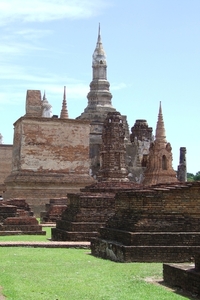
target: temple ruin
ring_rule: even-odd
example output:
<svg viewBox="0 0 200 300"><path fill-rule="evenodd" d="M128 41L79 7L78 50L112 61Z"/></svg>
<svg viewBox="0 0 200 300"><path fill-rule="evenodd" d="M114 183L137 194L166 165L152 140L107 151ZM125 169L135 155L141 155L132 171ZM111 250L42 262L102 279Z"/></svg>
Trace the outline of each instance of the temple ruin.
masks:
<svg viewBox="0 0 200 300"><path fill-rule="evenodd" d="M89 174L90 163L89 160L89 136L90 126L89 121L83 120L75 120L67 118L48 117L46 112L46 117L42 115L44 106L43 102L47 103L46 96L42 101L40 91L36 91L28 90L26 100L26 114L14 123L14 139L12 157L12 170L5 180L6 190L3 196L4 199L17 198L23 197L31 206L35 213L39 215L41 210L44 210L45 203L48 203L50 198L65 197L68 192L78 192L80 188L93 182L93 180Z"/></svg>
<svg viewBox="0 0 200 300"><path fill-rule="evenodd" d="M63 213L60 220L57 220L56 224L56 228L52 228L52 240L57 241L61 240L64 241L68 240L73 241L87 241L94 237L98 236L99 228L103 226L108 219L113 216L115 209L115 194L117 190L127 190L140 185L129 181L127 169L125 165L125 147L124 143L125 131L123 127L123 118L120 113L115 111L116 112L109 112L106 119L104 121L102 133L102 138L103 142L101 146L101 150L100 154L101 158L101 166L99 171L98 182L82 189L81 192L76 194L68 193L69 205Z"/></svg>

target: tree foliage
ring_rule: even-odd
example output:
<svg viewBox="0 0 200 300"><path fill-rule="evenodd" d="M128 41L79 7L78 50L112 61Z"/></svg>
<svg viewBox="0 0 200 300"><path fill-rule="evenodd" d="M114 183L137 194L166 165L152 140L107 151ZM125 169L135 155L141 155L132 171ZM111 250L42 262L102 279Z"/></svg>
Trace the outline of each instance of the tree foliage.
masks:
<svg viewBox="0 0 200 300"><path fill-rule="evenodd" d="M200 171L198 171L195 175L191 173L187 173L187 180L190 181L200 181Z"/></svg>

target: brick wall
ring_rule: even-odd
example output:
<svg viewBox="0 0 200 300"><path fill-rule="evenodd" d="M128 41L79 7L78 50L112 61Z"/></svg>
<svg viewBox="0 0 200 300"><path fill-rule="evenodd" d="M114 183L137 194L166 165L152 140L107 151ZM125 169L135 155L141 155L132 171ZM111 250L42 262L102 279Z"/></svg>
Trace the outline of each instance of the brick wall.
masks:
<svg viewBox="0 0 200 300"><path fill-rule="evenodd" d="M45 204L48 203L50 198L55 197L65 197L68 192L77 192L80 188L93 182L93 180L89 175L89 169L90 165L89 156L89 138L90 126L88 121L67 119L51 118L23 117L16 121L14 132L13 159L13 168L11 173L6 179L6 188L5 199L24 197L34 210L37 216L45 208Z"/></svg>
<svg viewBox="0 0 200 300"><path fill-rule="evenodd" d="M170 185L164 188L158 187L152 188L148 190L143 189L123 192L117 192L115 199L115 204L116 212L114 217L107 223L107 227L124 230L133 231L200 231L199 219L200 213L200 183L197 182L192 184L188 183L184 185Z"/></svg>
<svg viewBox="0 0 200 300"><path fill-rule="evenodd" d="M200 256L198 253L195 258L195 266L192 264L163 264L163 272L164 282L168 285L172 286L173 287L180 288L193 294L193 296L200 296L200 270L198 267L200 264Z"/></svg>
<svg viewBox="0 0 200 300"><path fill-rule="evenodd" d="M0 183L0 195L2 196L4 189L5 191L4 181L6 177L10 174L12 167L12 152L13 146L11 145L7 145L1 144L0 147Z"/></svg>

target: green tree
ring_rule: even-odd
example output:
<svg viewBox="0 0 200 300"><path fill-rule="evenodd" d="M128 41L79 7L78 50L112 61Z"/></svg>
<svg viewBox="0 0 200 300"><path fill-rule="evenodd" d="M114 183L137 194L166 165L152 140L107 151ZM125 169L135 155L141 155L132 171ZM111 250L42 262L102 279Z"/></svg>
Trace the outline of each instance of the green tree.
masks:
<svg viewBox="0 0 200 300"><path fill-rule="evenodd" d="M187 181L194 181L194 174L192 173L187 173Z"/></svg>
<svg viewBox="0 0 200 300"><path fill-rule="evenodd" d="M196 174L195 176L194 174L194 181L199 181L200 179L200 172L199 170Z"/></svg>

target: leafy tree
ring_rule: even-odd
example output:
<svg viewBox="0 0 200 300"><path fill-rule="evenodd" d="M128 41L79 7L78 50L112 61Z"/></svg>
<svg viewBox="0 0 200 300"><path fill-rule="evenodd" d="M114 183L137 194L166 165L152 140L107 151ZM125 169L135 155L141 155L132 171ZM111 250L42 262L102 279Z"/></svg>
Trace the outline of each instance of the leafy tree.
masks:
<svg viewBox="0 0 200 300"><path fill-rule="evenodd" d="M194 174L192 173L187 173L187 181L194 181Z"/></svg>
<svg viewBox="0 0 200 300"><path fill-rule="evenodd" d="M194 174L194 181L199 181L200 179L200 172L199 170L196 174L195 176Z"/></svg>
<svg viewBox="0 0 200 300"><path fill-rule="evenodd" d="M198 171L195 175L191 173L187 173L187 181L200 181L200 171Z"/></svg>

